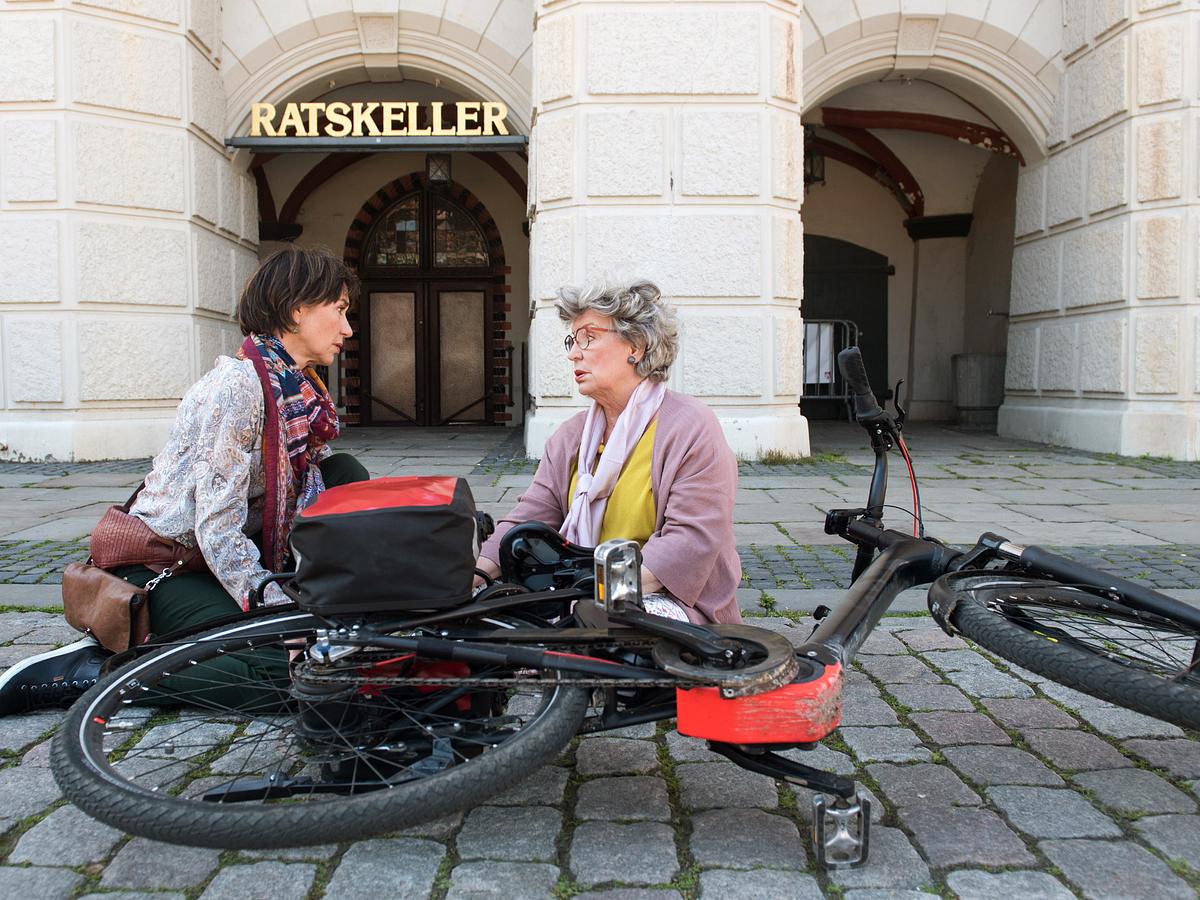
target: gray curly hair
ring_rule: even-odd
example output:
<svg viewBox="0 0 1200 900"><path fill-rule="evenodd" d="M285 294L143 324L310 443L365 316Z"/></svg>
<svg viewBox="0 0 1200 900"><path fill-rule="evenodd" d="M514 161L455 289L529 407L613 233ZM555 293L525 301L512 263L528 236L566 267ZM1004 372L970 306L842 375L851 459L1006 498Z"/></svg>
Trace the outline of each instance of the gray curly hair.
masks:
<svg viewBox="0 0 1200 900"><path fill-rule="evenodd" d="M558 289L555 307L561 320L568 325L588 310L610 318L619 337L644 352L636 367L639 376L656 381L665 381L678 352L678 320L673 307L662 299L660 290L653 282L643 280L611 287L603 282L577 287L566 287Z"/></svg>

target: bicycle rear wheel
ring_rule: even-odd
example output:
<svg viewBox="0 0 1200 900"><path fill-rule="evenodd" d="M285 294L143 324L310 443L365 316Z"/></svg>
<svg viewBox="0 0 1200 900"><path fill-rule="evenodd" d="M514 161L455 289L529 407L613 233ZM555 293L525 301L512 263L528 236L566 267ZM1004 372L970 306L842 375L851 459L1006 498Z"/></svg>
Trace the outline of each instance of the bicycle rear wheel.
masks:
<svg viewBox="0 0 1200 900"><path fill-rule="evenodd" d="M1130 609L1092 590L1018 574L999 572L963 572L944 575L929 589L930 606L951 610L950 623L973 641L1020 666L1072 688L1141 713L1189 728L1200 728L1200 676L1198 651L1200 635L1194 628L1157 615Z"/></svg>
<svg viewBox="0 0 1200 900"><path fill-rule="evenodd" d="M499 665L481 667L386 652L354 656L335 667L314 666L302 653L322 623L311 615L295 611L222 627L151 652L104 678L72 707L52 747L51 764L64 795L90 815L127 832L161 841L222 848L275 848L361 838L393 830L462 810L510 786L555 757L577 731L590 693L557 677ZM230 671L248 673L232 684Z"/></svg>

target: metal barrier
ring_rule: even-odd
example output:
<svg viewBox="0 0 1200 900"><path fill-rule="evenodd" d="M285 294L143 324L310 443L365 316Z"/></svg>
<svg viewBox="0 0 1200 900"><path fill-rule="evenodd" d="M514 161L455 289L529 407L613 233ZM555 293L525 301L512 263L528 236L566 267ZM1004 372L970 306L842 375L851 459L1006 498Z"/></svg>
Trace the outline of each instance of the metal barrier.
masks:
<svg viewBox="0 0 1200 900"><path fill-rule="evenodd" d="M801 400L840 400L849 407L850 393L836 365L837 354L844 348L858 345L859 328L853 321L845 319L815 320L804 320L803 362L804 372Z"/></svg>

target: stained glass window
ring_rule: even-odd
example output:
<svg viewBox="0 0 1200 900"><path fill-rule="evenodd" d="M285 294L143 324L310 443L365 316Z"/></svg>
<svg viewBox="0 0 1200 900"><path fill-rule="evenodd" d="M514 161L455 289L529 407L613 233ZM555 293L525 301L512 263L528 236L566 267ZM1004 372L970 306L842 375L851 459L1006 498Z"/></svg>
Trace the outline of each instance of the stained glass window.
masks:
<svg viewBox="0 0 1200 900"><path fill-rule="evenodd" d="M483 234L468 214L446 201L439 199L435 203L434 242L435 259L433 264L438 267L466 267L487 266L489 262L487 244Z"/></svg>
<svg viewBox="0 0 1200 900"><path fill-rule="evenodd" d="M364 259L364 266L420 266L420 204L418 196L414 195L391 208L373 231Z"/></svg>

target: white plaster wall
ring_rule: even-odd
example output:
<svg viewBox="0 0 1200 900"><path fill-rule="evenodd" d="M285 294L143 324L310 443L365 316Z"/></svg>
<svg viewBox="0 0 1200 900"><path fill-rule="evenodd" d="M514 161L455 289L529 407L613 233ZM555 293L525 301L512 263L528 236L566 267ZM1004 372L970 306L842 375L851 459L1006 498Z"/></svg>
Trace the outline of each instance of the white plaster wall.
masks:
<svg viewBox="0 0 1200 900"><path fill-rule="evenodd" d="M1197 377L1196 323L1199 307L1196 259L1196 210L1200 200L1192 108L1197 100L1196 58L1200 11L1177 2L1095 4L1072 2L1064 36L1067 92L1059 101L1049 157L1021 174L1018 194L1007 395L1000 422L1001 433L1112 452L1200 459L1200 381Z"/></svg>
<svg viewBox="0 0 1200 900"><path fill-rule="evenodd" d="M159 450L180 396L211 363L214 350L235 346L236 331L229 319L233 301L233 273L255 255L257 232L252 183L228 161L220 142L225 102L213 55L197 33L214 34L204 0L137 3L97 0L68 6L8 2L0 10L0 95L7 105L0 116L0 408L0 458L90 459L149 455Z"/></svg>
<svg viewBox="0 0 1200 900"><path fill-rule="evenodd" d="M557 287L597 279L652 278L681 311L682 342L669 385L705 399L716 411L734 450L751 458L767 450L807 453L807 426L797 407L798 333L802 243L799 221L799 17L792 5L763 2L645 4L584 0L573 3L540 2L534 42L535 125L531 143L532 293L534 301L532 391L537 406L526 427L526 450L536 456L552 430L584 404L572 386L561 346L563 329L551 305Z"/></svg>

